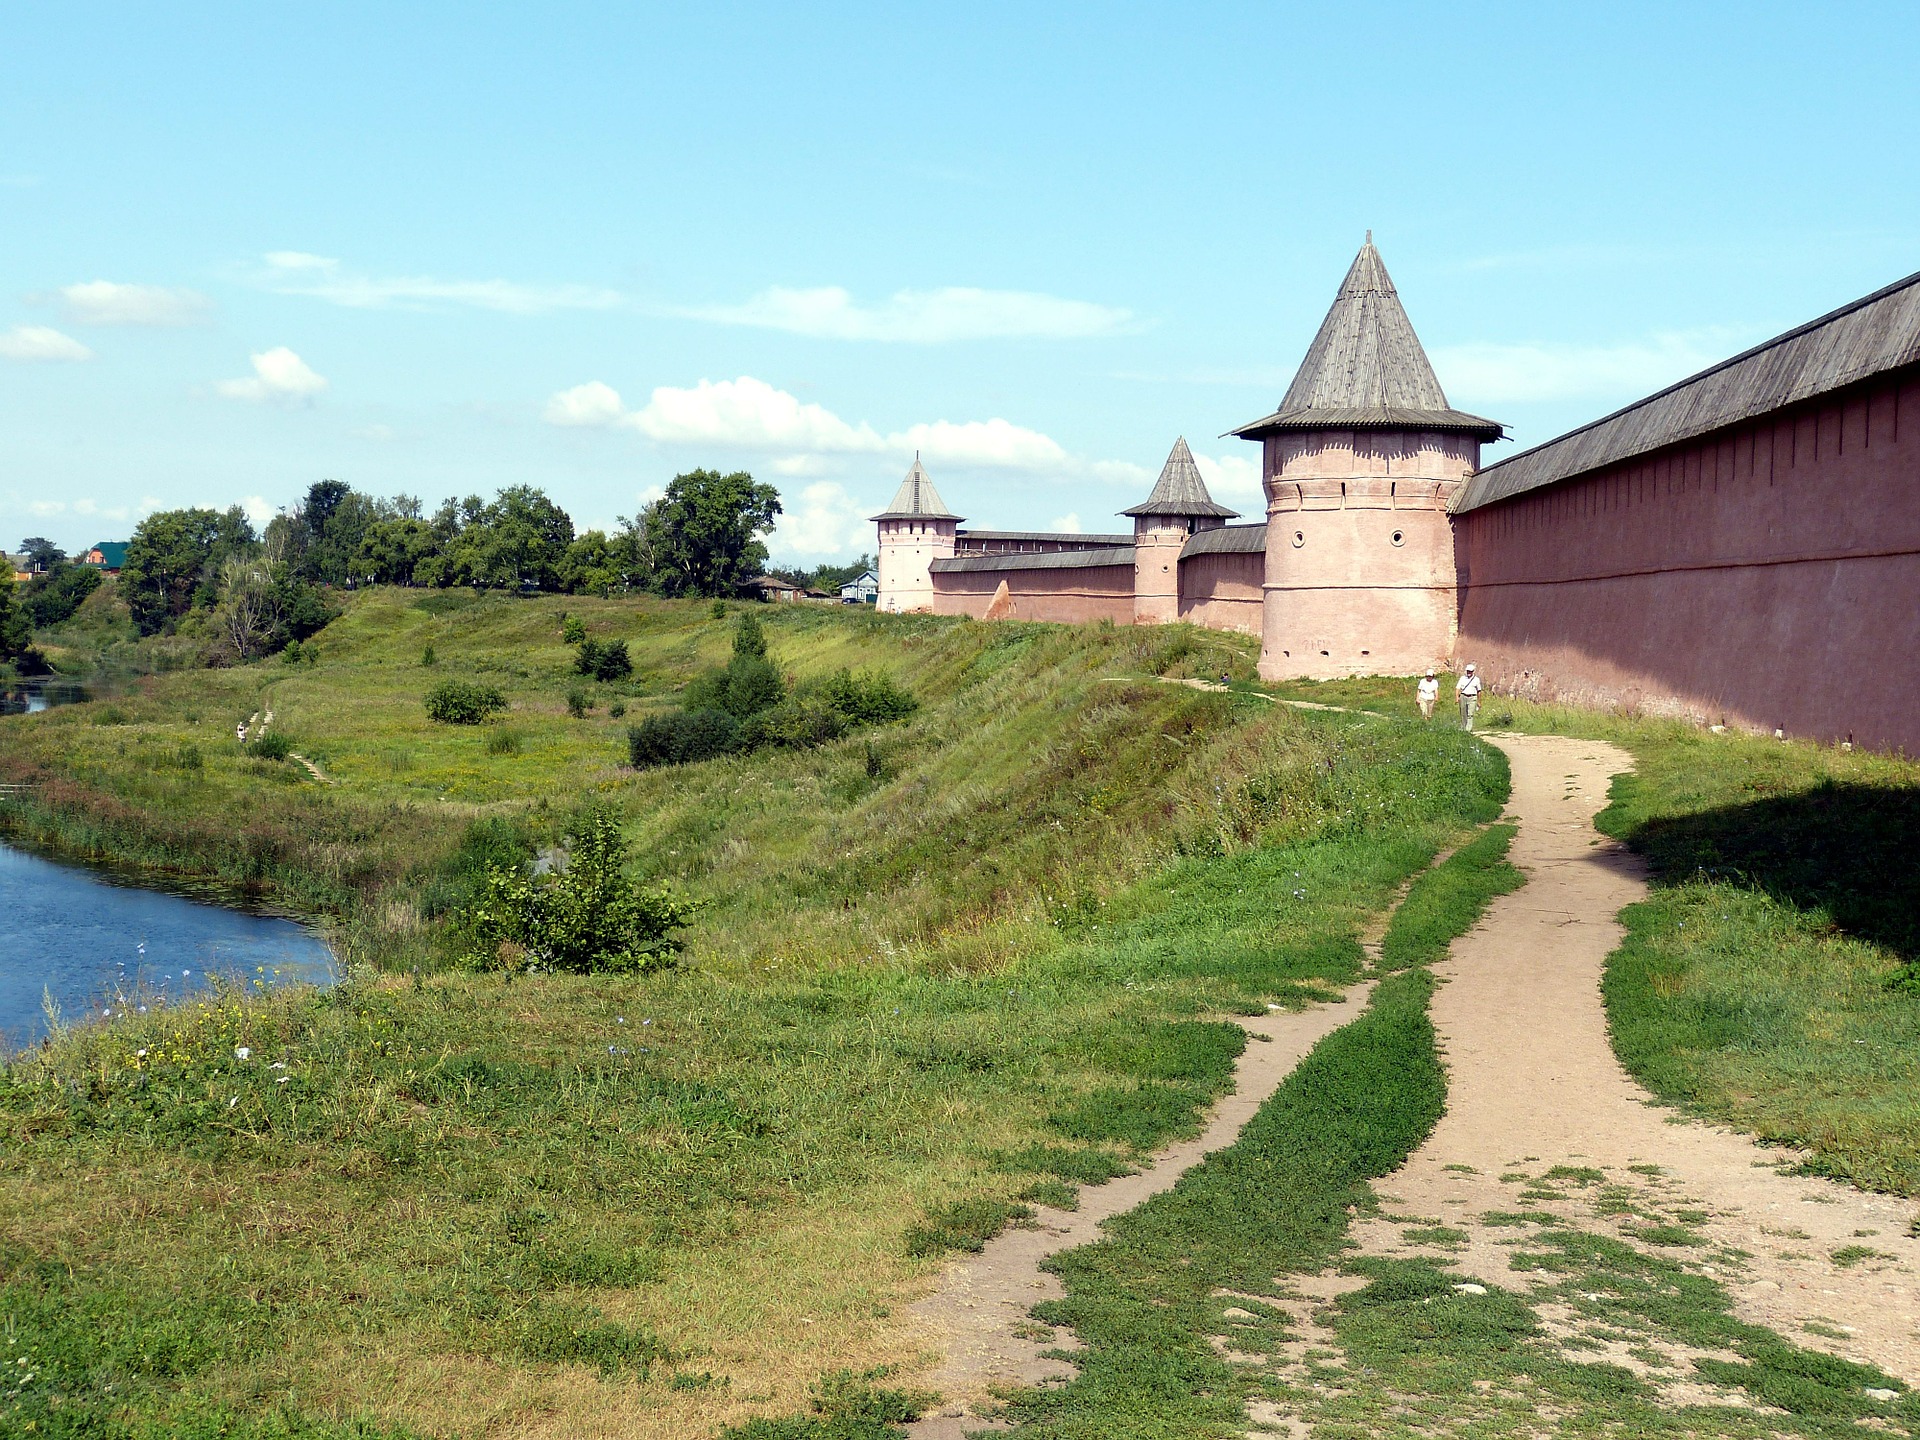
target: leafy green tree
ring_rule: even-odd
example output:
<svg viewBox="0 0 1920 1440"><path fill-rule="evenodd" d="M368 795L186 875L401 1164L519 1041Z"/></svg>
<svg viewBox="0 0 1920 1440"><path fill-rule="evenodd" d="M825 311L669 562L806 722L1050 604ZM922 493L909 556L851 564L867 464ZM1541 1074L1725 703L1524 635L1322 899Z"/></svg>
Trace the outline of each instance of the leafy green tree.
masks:
<svg viewBox="0 0 1920 1440"><path fill-rule="evenodd" d="M757 617L749 612L742 615L738 621L732 643L732 654L737 657L742 656L765 659L768 653L768 646L763 627Z"/></svg>
<svg viewBox="0 0 1920 1440"><path fill-rule="evenodd" d="M60 624L69 619L90 594L102 584L101 572L93 567L61 561L35 577L21 594L20 603L35 628L45 628Z"/></svg>
<svg viewBox="0 0 1920 1440"><path fill-rule="evenodd" d="M755 482L748 472L721 473L702 469L674 477L664 496L645 512L645 529L653 550L656 586L668 596L729 596L766 566L767 550L760 537L767 533L782 510L777 490L772 485Z"/></svg>
<svg viewBox="0 0 1920 1440"><path fill-rule="evenodd" d="M472 497L461 506L462 529L445 545L440 584L470 584L477 589L533 587L548 590L559 589L560 571L575 535L570 517L539 490L527 485L503 489L491 505Z"/></svg>
<svg viewBox="0 0 1920 1440"><path fill-rule="evenodd" d="M374 521L364 531L353 565L355 577L379 583L407 586L429 583L423 576L422 563L437 555L441 546L440 538L428 523L418 518L397 515Z"/></svg>
<svg viewBox="0 0 1920 1440"><path fill-rule="evenodd" d="M63 563L67 558L64 552L45 537L28 537L21 542L20 551L28 563L26 568L36 575L51 571Z"/></svg>
<svg viewBox="0 0 1920 1440"><path fill-rule="evenodd" d="M30 621L16 598L15 584L11 565L0 566L0 663L12 663L28 649L30 634Z"/></svg>
<svg viewBox="0 0 1920 1440"><path fill-rule="evenodd" d="M130 540L120 580L121 592L142 635L153 635L173 624L197 604L210 607L217 597L217 566L227 556L254 544L256 537L243 511L237 505L224 512L198 508L158 512L142 521Z"/></svg>

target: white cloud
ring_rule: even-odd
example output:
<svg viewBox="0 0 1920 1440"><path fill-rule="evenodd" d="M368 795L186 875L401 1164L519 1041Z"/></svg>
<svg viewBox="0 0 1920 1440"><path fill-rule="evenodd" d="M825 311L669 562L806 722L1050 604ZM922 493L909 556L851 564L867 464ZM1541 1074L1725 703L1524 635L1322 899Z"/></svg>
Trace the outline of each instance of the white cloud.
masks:
<svg viewBox="0 0 1920 1440"><path fill-rule="evenodd" d="M142 516L160 508L159 501L150 499L144 500L138 510L127 506L104 506L90 497L83 497L72 501L40 500L25 503L24 508L31 514L41 517L51 517L70 513L82 517L113 521L127 521L137 513Z"/></svg>
<svg viewBox="0 0 1920 1440"><path fill-rule="evenodd" d="M275 293L308 297L351 308L425 308L435 305L453 305L517 314L538 314L567 309L607 309L622 303L622 296L610 290L575 285L531 285L499 279L473 280L445 280L428 276L370 276L347 269L336 259L295 251L276 251L265 255L266 268L256 282Z"/></svg>
<svg viewBox="0 0 1920 1440"><path fill-rule="evenodd" d="M283 346L250 356L255 373L252 377L219 381L215 387L226 398L255 402L276 401L309 401L328 388L329 382L314 371L291 349Z"/></svg>
<svg viewBox="0 0 1920 1440"><path fill-rule="evenodd" d="M1134 318L1128 310L1038 293L959 287L899 291L879 305L861 306L844 287L799 288L771 287L741 305L697 308L681 312L691 317L720 323L778 330L819 338L930 344L990 338L1081 338L1113 334L1133 327Z"/></svg>
<svg viewBox="0 0 1920 1440"><path fill-rule="evenodd" d="M245 496L238 502L248 519L256 528L265 526L280 512L262 496Z"/></svg>
<svg viewBox="0 0 1920 1440"><path fill-rule="evenodd" d="M890 446L897 450L914 449L930 460L954 464L1035 470L1061 468L1070 462L1066 451L1054 440L1039 432L997 418L982 422L951 423L945 420L911 426L905 432L889 437Z"/></svg>
<svg viewBox="0 0 1920 1440"><path fill-rule="evenodd" d="M1078 512L1069 512L1068 514L1054 518L1048 525L1048 530L1055 533L1076 534L1085 532Z"/></svg>
<svg viewBox="0 0 1920 1440"><path fill-rule="evenodd" d="M75 323L86 325L173 327L194 324L206 318L212 303L204 294L186 289L95 280L61 287L57 294L66 316Z"/></svg>
<svg viewBox="0 0 1920 1440"><path fill-rule="evenodd" d="M769 539L769 549L783 555L820 557L840 554L871 544L871 527L866 518L869 509L855 501L841 485L827 480L805 486L797 497L783 496L785 507Z"/></svg>
<svg viewBox="0 0 1920 1440"><path fill-rule="evenodd" d="M25 509L36 517L46 517L64 513L67 508L65 502L44 500L34 500L26 503Z"/></svg>
<svg viewBox="0 0 1920 1440"><path fill-rule="evenodd" d="M1457 402L1483 405L1597 397L1637 397L1670 384L1734 352L1744 332L1711 329L1657 334L1649 338L1601 345L1482 343L1440 348L1433 352L1433 364Z"/></svg>
<svg viewBox="0 0 1920 1440"><path fill-rule="evenodd" d="M1265 499L1258 449L1246 454L1229 454L1217 457L1196 453L1194 459L1215 501L1241 510L1249 517L1259 519L1265 515Z"/></svg>
<svg viewBox="0 0 1920 1440"><path fill-rule="evenodd" d="M83 361L93 358L93 352L85 345L55 329L42 326L20 325L0 335L0 356L17 361Z"/></svg>
<svg viewBox="0 0 1920 1440"><path fill-rule="evenodd" d="M547 423L564 427L606 426L620 423L626 413L621 398L616 390L602 382L590 381L553 395L548 401L543 417Z"/></svg>
<svg viewBox="0 0 1920 1440"><path fill-rule="evenodd" d="M818 404L807 403L756 378L744 376L732 381L713 382L702 380L692 388L656 387L646 406L614 423L629 424L655 440L670 443L701 443L749 449L840 452L881 451L888 443L867 424L851 425Z"/></svg>

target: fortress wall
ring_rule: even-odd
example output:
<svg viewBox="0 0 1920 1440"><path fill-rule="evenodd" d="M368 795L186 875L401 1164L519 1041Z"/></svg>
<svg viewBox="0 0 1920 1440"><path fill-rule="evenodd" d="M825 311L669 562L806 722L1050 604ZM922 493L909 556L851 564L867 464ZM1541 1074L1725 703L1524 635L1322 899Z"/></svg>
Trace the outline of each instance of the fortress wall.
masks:
<svg viewBox="0 0 1920 1440"><path fill-rule="evenodd" d="M1087 565L1038 568L1017 565L949 569L952 560L936 566L932 576L934 613L985 618L1002 582L1006 583L1012 611L994 617L1075 623L1103 620L1129 626L1134 620L1134 568L1130 557L1125 564Z"/></svg>
<svg viewBox="0 0 1920 1440"><path fill-rule="evenodd" d="M1867 383L1455 516L1455 543L1463 590L1455 662L1478 661L1495 691L1730 724L1920 754L1920 696L1913 681L1920 634L1920 367L1908 367Z"/></svg>
<svg viewBox="0 0 1920 1440"><path fill-rule="evenodd" d="M1263 550L1198 554L1181 559L1179 570L1179 619L1212 629L1229 630L1252 635L1261 634L1264 600L1265 554Z"/></svg>

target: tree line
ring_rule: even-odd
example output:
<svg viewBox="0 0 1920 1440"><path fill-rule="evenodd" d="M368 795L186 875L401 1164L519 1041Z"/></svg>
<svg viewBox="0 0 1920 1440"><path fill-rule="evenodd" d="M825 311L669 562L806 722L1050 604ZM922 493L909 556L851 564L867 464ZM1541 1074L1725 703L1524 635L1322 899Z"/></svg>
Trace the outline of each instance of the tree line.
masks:
<svg viewBox="0 0 1920 1440"><path fill-rule="evenodd" d="M569 515L535 486L509 486L489 501L477 495L448 499L429 515L414 496L371 497L338 480L322 480L258 531L240 507L159 511L139 523L128 545L118 589L140 634L205 634L216 661L239 662L275 652L318 631L339 612L333 591L369 584L613 595L640 591L665 596L730 596L767 566L764 537L782 510L777 490L745 473L698 470L675 476L663 495L613 529L577 532ZM28 630L65 620L99 581L97 571L70 563L45 541L26 541L38 574L23 601L0 589L0 660L11 660L25 649Z"/></svg>

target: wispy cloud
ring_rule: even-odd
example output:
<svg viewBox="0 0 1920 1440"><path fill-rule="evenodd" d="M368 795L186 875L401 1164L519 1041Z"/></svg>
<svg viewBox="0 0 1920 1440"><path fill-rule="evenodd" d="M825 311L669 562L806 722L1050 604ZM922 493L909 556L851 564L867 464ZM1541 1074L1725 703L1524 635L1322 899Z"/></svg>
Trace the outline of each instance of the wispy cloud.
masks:
<svg viewBox="0 0 1920 1440"><path fill-rule="evenodd" d="M418 276L375 276L352 270L336 259L295 251L275 251L264 256L265 269L255 277L257 283L273 293L309 297L345 307L361 309L463 307L526 315L548 313L559 310L608 309L623 303L623 297L613 290L569 284L530 284L498 279L468 280Z"/></svg>
<svg viewBox="0 0 1920 1440"><path fill-rule="evenodd" d="M1241 510L1248 516L1258 519L1265 515L1265 495L1261 475L1261 464L1257 450L1247 454L1228 454L1213 456L1196 452L1194 458L1210 493L1216 501Z"/></svg>
<svg viewBox="0 0 1920 1440"><path fill-rule="evenodd" d="M1584 398L1633 397L1662 388L1735 352L1750 335L1744 331L1717 328L1657 334L1646 338L1598 345L1480 343L1435 349L1432 360L1448 390L1460 403L1497 404Z"/></svg>
<svg viewBox="0 0 1920 1440"><path fill-rule="evenodd" d="M250 360L255 373L250 377L220 381L216 386L218 393L230 399L254 402L311 403L316 396L328 388L329 382L310 368L295 352L284 346L251 355Z"/></svg>
<svg viewBox="0 0 1920 1440"><path fill-rule="evenodd" d="M37 517L48 518L68 515L114 522L122 522L152 514L163 507L159 498L147 496L136 505L104 505L89 496L70 501L44 499L24 502L22 508Z"/></svg>
<svg viewBox="0 0 1920 1440"><path fill-rule="evenodd" d="M732 380L655 388L645 406L630 411L614 388L596 380L553 395L546 404L543 418L559 427L630 427L661 443L778 452L783 473L810 473L805 456L920 453L928 460L966 466L1044 472L1083 468L1053 438L1001 418L963 422L938 420L883 434L868 422L854 423L752 376Z"/></svg>
<svg viewBox="0 0 1920 1440"><path fill-rule="evenodd" d="M1135 316L1125 309L1038 293L959 287L900 291L877 305L861 305L842 287L771 288L739 305L691 308L680 313L716 323L762 328L826 339L933 344L995 338L1071 339L1101 336L1136 328Z"/></svg>
<svg viewBox="0 0 1920 1440"><path fill-rule="evenodd" d="M784 508L769 539L769 548L776 553L800 557L816 557L836 555L871 546L872 527L867 520L868 507L859 503L839 483L820 481L804 486L796 496L783 496Z"/></svg>
<svg viewBox="0 0 1920 1440"><path fill-rule="evenodd" d="M61 287L55 294L67 318L75 324L104 326L179 327L204 321L213 309L209 297L189 289L96 280Z"/></svg>
<svg viewBox="0 0 1920 1440"><path fill-rule="evenodd" d="M20 325L0 334L0 357L25 362L84 361L93 358L93 353L87 346L55 329L43 326Z"/></svg>

